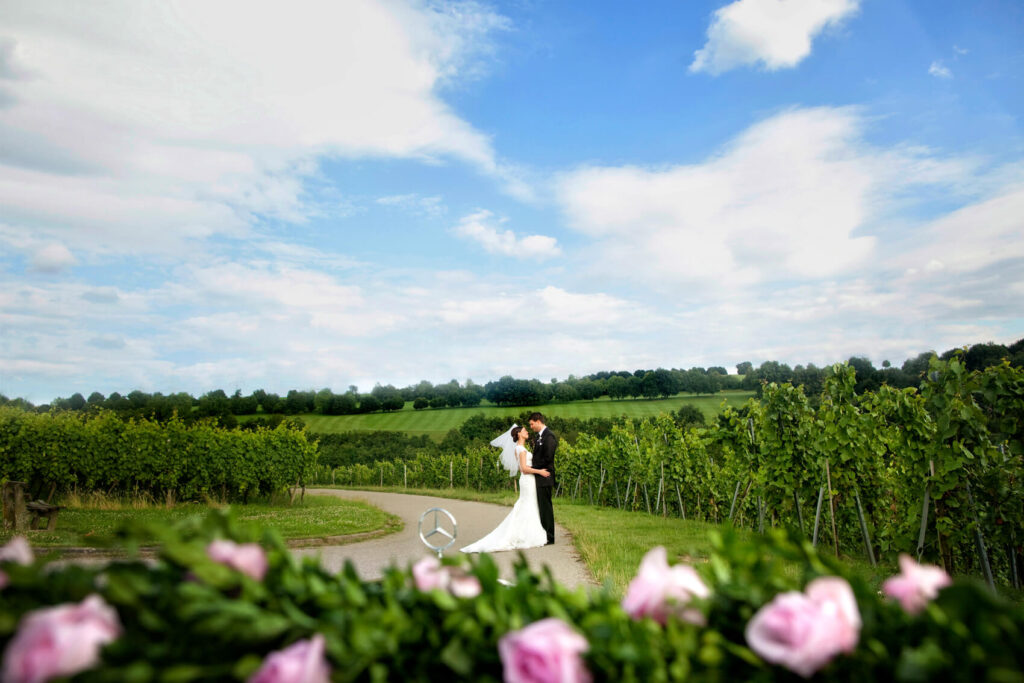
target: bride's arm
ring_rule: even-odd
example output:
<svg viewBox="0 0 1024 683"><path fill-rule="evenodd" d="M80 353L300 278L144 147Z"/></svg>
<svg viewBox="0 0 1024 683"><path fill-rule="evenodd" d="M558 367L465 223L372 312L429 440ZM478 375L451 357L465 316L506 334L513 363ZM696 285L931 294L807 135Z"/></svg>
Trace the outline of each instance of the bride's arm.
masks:
<svg viewBox="0 0 1024 683"><path fill-rule="evenodd" d="M525 474L539 474L546 477L548 476L548 470L536 469L528 466L526 458L526 450L523 449L518 451L520 471Z"/></svg>

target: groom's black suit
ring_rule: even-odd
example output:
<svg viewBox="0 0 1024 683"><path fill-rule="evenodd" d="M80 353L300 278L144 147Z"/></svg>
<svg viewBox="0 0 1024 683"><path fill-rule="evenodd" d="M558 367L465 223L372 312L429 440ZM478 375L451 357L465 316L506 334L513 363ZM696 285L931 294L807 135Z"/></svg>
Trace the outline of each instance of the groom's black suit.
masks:
<svg viewBox="0 0 1024 683"><path fill-rule="evenodd" d="M554 543L554 520L552 504L552 495L555 482L555 454L558 444L558 437L549 429L545 428L536 438L532 462L532 467L536 469L546 469L551 473L548 478L540 475L535 476L538 505L541 523L547 534L547 543Z"/></svg>

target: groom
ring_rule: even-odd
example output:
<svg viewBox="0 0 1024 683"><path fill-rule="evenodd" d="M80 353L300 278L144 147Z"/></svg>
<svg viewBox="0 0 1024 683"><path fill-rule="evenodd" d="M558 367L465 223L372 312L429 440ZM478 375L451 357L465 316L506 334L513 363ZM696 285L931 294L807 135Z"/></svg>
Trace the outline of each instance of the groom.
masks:
<svg viewBox="0 0 1024 683"><path fill-rule="evenodd" d="M547 534L547 545L554 544L554 519L552 505L552 495L554 483L555 467L554 457L558 444L558 438L546 427L544 415L536 411L530 416L528 421L531 431L536 435L532 465L535 469L547 469L549 474L536 478L536 486L537 498L541 523Z"/></svg>

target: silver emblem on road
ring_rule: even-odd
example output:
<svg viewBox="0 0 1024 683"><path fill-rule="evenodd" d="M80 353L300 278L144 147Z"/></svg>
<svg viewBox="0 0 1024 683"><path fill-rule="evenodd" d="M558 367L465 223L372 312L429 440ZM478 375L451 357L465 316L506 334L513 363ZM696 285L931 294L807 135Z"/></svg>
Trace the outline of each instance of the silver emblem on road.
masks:
<svg viewBox="0 0 1024 683"><path fill-rule="evenodd" d="M443 508L434 507L425 511L421 516L419 522L419 537L425 545L441 557L444 551L454 543L457 536L457 524L453 515ZM432 523L424 524L427 516L433 514ZM450 532L447 525L441 518L442 513L450 523ZM429 540L436 537L441 537L436 541ZM444 543L442 539L449 539ZM438 541L444 544L437 545Z"/></svg>

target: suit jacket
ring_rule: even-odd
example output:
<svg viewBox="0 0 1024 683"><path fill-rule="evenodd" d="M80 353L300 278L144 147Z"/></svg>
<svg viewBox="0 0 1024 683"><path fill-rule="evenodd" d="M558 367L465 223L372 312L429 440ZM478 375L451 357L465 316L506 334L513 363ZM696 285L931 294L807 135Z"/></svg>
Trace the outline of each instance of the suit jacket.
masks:
<svg viewBox="0 0 1024 683"><path fill-rule="evenodd" d="M555 482L555 454L558 444L558 437L547 427L536 439L532 462L532 467L536 469L547 469L551 476L547 477L537 475L535 479L537 487L553 487Z"/></svg>

